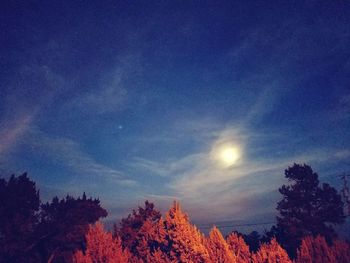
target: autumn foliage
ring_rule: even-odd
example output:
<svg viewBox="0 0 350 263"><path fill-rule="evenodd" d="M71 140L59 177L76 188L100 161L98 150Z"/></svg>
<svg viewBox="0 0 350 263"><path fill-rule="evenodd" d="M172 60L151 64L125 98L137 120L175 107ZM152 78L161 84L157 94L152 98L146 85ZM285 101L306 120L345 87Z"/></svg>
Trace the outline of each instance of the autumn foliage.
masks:
<svg viewBox="0 0 350 263"><path fill-rule="evenodd" d="M209 254L207 249L204 243L204 237L202 234L194 225L190 224L188 216L184 213L182 211L178 202L174 202L174 204L167 213L165 218L164 225L166 232L166 239L168 243L168 253L170 261L183 262L206 262L209 258Z"/></svg>
<svg viewBox="0 0 350 263"><path fill-rule="evenodd" d="M278 243L275 239L271 239L270 243L264 244L262 244L258 251L252 255L252 262L255 263L263 263L267 262L270 263L274 262L285 263L292 263L287 253Z"/></svg>
<svg viewBox="0 0 350 263"><path fill-rule="evenodd" d="M90 227L86 237L86 249L76 251L74 258L75 263L90 263L149 262L158 262L162 263L173 262L197 262L220 263L322 263L343 263L350 262L350 246L345 241L335 240L330 246L322 236L304 238L293 262L274 237L270 242L262 243L256 253L250 252L249 248L242 237L233 231L225 239L219 229L214 226L206 238L190 221L189 217L182 211L179 202L175 202L166 214L165 218L159 217L154 218L155 212L152 207L142 221L142 225L136 228L128 229L128 234L134 237L135 249L131 253L128 246L122 242L120 229L116 231L114 237L103 229L103 225L98 223ZM134 213L134 217L129 217L128 224L135 220L139 219L138 213L147 210L140 210ZM150 209L148 201L145 206ZM122 221L121 226L126 222Z"/></svg>
<svg viewBox="0 0 350 263"><path fill-rule="evenodd" d="M337 240L333 241L333 245L329 245L326 241L324 237L320 236L313 237L309 236L303 239L300 247L297 252L297 256L296 263L311 263L315 262L322 263L343 263L350 262L350 248L349 244L343 241Z"/></svg>
<svg viewBox="0 0 350 263"><path fill-rule="evenodd" d="M212 262L223 262L221 263L237 262L235 254L231 251L229 246L227 242L226 242L218 228L215 227L210 231L209 236L206 240L206 246L207 248Z"/></svg>
<svg viewBox="0 0 350 263"><path fill-rule="evenodd" d="M127 248L123 250L121 240L120 238L113 238L111 233L105 232L102 223L96 223L95 225L91 225L86 235L86 244L87 248L84 253L80 250L74 254L74 262L79 263L107 262L123 263L127 263L131 256L131 255Z"/></svg>
<svg viewBox="0 0 350 263"><path fill-rule="evenodd" d="M229 234L226 240L227 243L231 252L233 252L234 255L237 263L242 263L249 262L250 260L251 254L249 248L249 247L245 242L243 238L233 231L231 234Z"/></svg>

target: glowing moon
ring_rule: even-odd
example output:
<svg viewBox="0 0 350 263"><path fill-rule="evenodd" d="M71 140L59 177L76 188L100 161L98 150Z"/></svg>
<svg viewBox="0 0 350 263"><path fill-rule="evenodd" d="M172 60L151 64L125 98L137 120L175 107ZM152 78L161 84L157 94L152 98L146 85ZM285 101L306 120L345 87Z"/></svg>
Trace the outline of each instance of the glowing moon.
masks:
<svg viewBox="0 0 350 263"><path fill-rule="evenodd" d="M242 158L242 152L241 147L238 146L238 144L226 143L222 143L224 144L214 145L214 146L211 152L211 157L212 159L216 164L217 165L222 168L228 168L235 165L238 165Z"/></svg>
<svg viewBox="0 0 350 263"><path fill-rule="evenodd" d="M235 164L240 158L240 153L237 147L225 147L221 150L220 154L220 158L224 165L226 166L230 166Z"/></svg>

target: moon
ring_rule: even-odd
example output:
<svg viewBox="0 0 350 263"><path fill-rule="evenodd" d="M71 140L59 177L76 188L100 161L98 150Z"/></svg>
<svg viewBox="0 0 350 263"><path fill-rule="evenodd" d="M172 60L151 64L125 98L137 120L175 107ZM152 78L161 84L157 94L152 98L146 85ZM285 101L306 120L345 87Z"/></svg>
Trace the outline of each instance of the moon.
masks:
<svg viewBox="0 0 350 263"><path fill-rule="evenodd" d="M239 148L233 147L225 147L221 150L220 155L221 160L225 166L231 166L235 164L240 158L240 153L238 149Z"/></svg>
<svg viewBox="0 0 350 263"><path fill-rule="evenodd" d="M226 144L217 145L213 150L211 154L213 159L216 163L218 165L223 168L226 168L231 167L238 164L242 157L242 153L241 148L237 145L232 144L228 143L224 143Z"/></svg>

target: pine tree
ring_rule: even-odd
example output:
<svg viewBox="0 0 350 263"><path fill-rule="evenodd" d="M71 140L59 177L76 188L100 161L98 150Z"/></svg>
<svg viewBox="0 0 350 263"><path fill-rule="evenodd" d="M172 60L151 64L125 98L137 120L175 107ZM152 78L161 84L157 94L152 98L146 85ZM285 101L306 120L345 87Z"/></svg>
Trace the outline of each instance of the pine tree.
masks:
<svg viewBox="0 0 350 263"><path fill-rule="evenodd" d="M17 177L13 175L10 177L8 181L0 178L0 262L28 262L30 258L33 258L33 254L29 256L29 252L31 245L35 240L33 233L39 221L38 214L40 203L39 191L36 188L35 182L32 181L28 178L26 173L25 173Z"/></svg>
<svg viewBox="0 0 350 263"><path fill-rule="evenodd" d="M265 244L267 243L261 245L259 250L255 253L252 256L252 262L255 263L277 263L275 262L284 263L292 263L292 262L289 258L287 252L280 246L276 240L277 239L272 239L270 243Z"/></svg>
<svg viewBox="0 0 350 263"><path fill-rule="evenodd" d="M302 238L309 235L315 236L319 234L325 236L328 241L336 236L332 225L344 222L343 204L341 197L334 188L324 183L321 188L319 185L318 175L314 172L310 166L295 164L285 171L285 177L292 183L289 185L283 185L279 190L283 197L278 203L277 209L280 214L277 218L277 237L282 246L286 248L289 254L293 255L300 244Z"/></svg>
<svg viewBox="0 0 350 263"><path fill-rule="evenodd" d="M178 202L174 202L173 208L172 206L166 215L165 220L165 228L167 233L166 237L169 245L168 251L170 260L177 262L205 262L209 261L209 254L204 244L204 236L200 233L196 227L190 224L188 216L184 213L182 211Z"/></svg>
<svg viewBox="0 0 350 263"><path fill-rule="evenodd" d="M303 239L300 247L297 251L297 254L296 263L335 263L337 262L334 254L332 249L327 243L324 237L320 236L312 237L313 236L309 236L304 238Z"/></svg>
<svg viewBox="0 0 350 263"><path fill-rule="evenodd" d="M120 238L113 239L112 234L104 231L103 225L101 223L97 223L94 225L90 225L88 231L86 235L86 249L85 254L80 250L75 253L73 259L74 263L125 263L130 262L131 254L127 249L123 250Z"/></svg>
<svg viewBox="0 0 350 263"><path fill-rule="evenodd" d="M107 211L100 206L100 202L98 199L86 198L85 193L83 197L75 198L67 195L67 198L59 200L58 197L53 198L52 202L41 205L40 218L41 222L38 226L36 233L39 239L35 246L37 251L40 250L43 262L60 261L67 261L69 257L72 257L72 253L84 242L84 238L90 224L94 224L99 218L107 216Z"/></svg>
<svg viewBox="0 0 350 263"><path fill-rule="evenodd" d="M245 263L250 262L251 254L249 248L249 247L245 242L243 238L236 233L233 232L227 236L226 240L230 250L232 251L236 258L237 263Z"/></svg>
<svg viewBox="0 0 350 263"><path fill-rule="evenodd" d="M256 231L253 231L248 234L242 236L246 244L248 245L251 252L255 252L259 249L261 238L260 234Z"/></svg>
<svg viewBox="0 0 350 263"><path fill-rule="evenodd" d="M149 259L151 260L146 262L164 263L172 263L175 261L171 261L167 255L167 254L162 251L159 249L155 250L152 254L151 258Z"/></svg>
<svg viewBox="0 0 350 263"><path fill-rule="evenodd" d="M332 250L334 255L337 263L349 263L350 261L350 246L347 242L339 240L335 240L333 241Z"/></svg>
<svg viewBox="0 0 350 263"><path fill-rule="evenodd" d="M226 242L218 228L215 227L210 231L209 236L206 240L206 246L208 250L210 258L212 262L219 263L237 263L236 258L232 251L230 250L229 246Z"/></svg>
<svg viewBox="0 0 350 263"><path fill-rule="evenodd" d="M166 251L167 251L168 244L166 238L166 234L164 226L164 222L162 218L160 218L157 223L150 220L146 220L141 228L138 233L136 239L137 246L135 250L135 254L138 258L144 262L168 262Z"/></svg>
<svg viewBox="0 0 350 263"><path fill-rule="evenodd" d="M127 218L123 218L120 224L119 228L115 226L114 235L120 236L122 240L123 246L128 248L132 253L137 255L136 249L138 245L138 235L140 230L143 226L146 221L150 221L151 224L156 223L160 220L161 216L160 212L154 208L154 204L146 200L144 208L140 207L136 210L133 210L132 214L129 214Z"/></svg>

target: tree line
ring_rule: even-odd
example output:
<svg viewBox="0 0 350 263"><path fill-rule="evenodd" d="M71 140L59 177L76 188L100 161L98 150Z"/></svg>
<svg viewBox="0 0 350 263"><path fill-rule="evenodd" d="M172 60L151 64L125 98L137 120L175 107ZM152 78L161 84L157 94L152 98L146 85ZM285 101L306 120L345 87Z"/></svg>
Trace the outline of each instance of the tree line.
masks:
<svg viewBox="0 0 350 263"><path fill-rule="evenodd" d="M307 165L295 164L285 170L285 176L290 182L279 189L282 197L277 206L278 215L276 219L277 224L261 237L255 232L245 236L233 230L226 238L215 225L207 236L203 235L197 227L191 223L188 215L183 212L179 203L175 202L164 217L155 208L153 203L146 201L144 207L140 207L116 224L112 232L106 231L99 219L107 216L107 211L102 207L98 199L87 198L85 194L77 198L70 196L60 199L56 197L50 202L42 203L35 183L25 173L17 177L13 175L7 180L0 178L0 262L74 262L78 263L137 262L227 262L239 263L248 262L256 263L271 262L321 263L326 262L350 263L350 243L338 239L334 229L335 225L343 223L345 219L342 200L336 189L325 183L320 185L317 174Z"/></svg>

